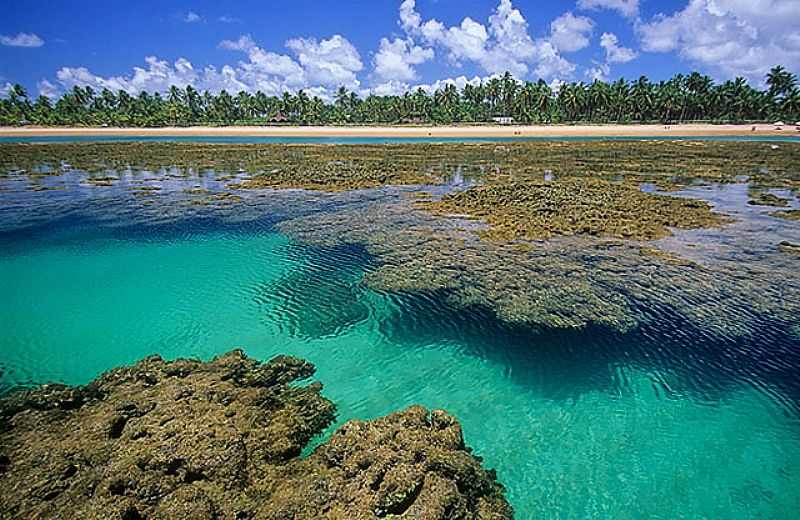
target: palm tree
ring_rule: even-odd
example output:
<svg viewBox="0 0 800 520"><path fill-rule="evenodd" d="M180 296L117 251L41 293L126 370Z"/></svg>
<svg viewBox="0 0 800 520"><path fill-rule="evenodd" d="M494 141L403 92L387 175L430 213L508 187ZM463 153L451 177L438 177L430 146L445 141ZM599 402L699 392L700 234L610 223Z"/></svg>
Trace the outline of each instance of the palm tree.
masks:
<svg viewBox="0 0 800 520"><path fill-rule="evenodd" d="M17 119L14 123L19 123L21 121L29 121L32 110L32 106L28 97L27 91L20 84L14 84L11 88L8 94L12 112Z"/></svg>
<svg viewBox="0 0 800 520"><path fill-rule="evenodd" d="M634 111L634 117L640 121L645 121L651 119L652 109L654 97L653 86L646 77L642 76L631 86L631 94Z"/></svg>
<svg viewBox="0 0 800 520"><path fill-rule="evenodd" d="M505 72L501 79L500 79L501 103L503 115L511 115L513 110L514 100L516 97L519 85L516 79L512 76L510 72Z"/></svg>
<svg viewBox="0 0 800 520"><path fill-rule="evenodd" d="M611 92L607 83L596 80L588 87L587 94L587 108L589 112L588 116L590 121L597 121L608 120L607 114L611 99Z"/></svg>
<svg viewBox="0 0 800 520"><path fill-rule="evenodd" d="M688 118L694 120L704 118L709 118L709 108L714 87L713 81L710 77L701 75L697 72L692 72L686 80L686 87L688 91L687 97L688 99Z"/></svg>
<svg viewBox="0 0 800 520"><path fill-rule="evenodd" d="M621 78L613 84L611 88L611 104L614 108L615 117L615 121L618 122L628 119L629 115L629 109L630 87L625 79Z"/></svg>
<svg viewBox="0 0 800 520"><path fill-rule="evenodd" d="M769 71L766 78L766 82L769 87L769 94L774 99L781 98L793 89L797 83L797 79L795 75L789 72L782 66L776 66Z"/></svg>
<svg viewBox="0 0 800 520"><path fill-rule="evenodd" d="M583 83L570 83L562 86L558 95L558 102L563 111L566 116L567 121L578 121L584 105L585 91Z"/></svg>
<svg viewBox="0 0 800 520"><path fill-rule="evenodd" d="M32 108L31 120L38 125L49 125L55 123L53 119L53 109L50 98L41 94L37 99Z"/></svg>
<svg viewBox="0 0 800 520"><path fill-rule="evenodd" d="M680 98L678 89L674 83L670 82L661 82L656 89L655 103L658 108L659 116L662 122L667 123L671 122L673 114L679 111L681 106Z"/></svg>
<svg viewBox="0 0 800 520"><path fill-rule="evenodd" d="M183 97L188 113L188 118L190 122L195 122L199 120L203 111L202 108L202 100L198 91L190 85L186 87Z"/></svg>
<svg viewBox="0 0 800 520"><path fill-rule="evenodd" d="M497 115L499 104L502 94L502 83L498 78L494 77L489 80L486 85L486 97L489 105L489 109L492 115Z"/></svg>
<svg viewBox="0 0 800 520"><path fill-rule="evenodd" d="M784 116L790 116L786 118L790 120L800 120L800 88L794 86L785 94L781 103L780 110Z"/></svg>
<svg viewBox="0 0 800 520"><path fill-rule="evenodd" d="M234 101L231 95L227 91L222 89L213 101L213 109L218 119L226 123L232 123L235 119L236 113L236 109Z"/></svg>

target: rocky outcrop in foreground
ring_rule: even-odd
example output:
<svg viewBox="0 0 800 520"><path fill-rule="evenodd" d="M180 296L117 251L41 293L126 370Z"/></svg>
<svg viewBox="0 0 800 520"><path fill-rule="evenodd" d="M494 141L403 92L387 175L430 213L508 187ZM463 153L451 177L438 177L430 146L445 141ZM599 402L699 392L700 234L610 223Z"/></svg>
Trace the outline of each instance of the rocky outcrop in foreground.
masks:
<svg viewBox="0 0 800 520"><path fill-rule="evenodd" d="M347 422L306 458L299 457L305 445L334 421L335 405L320 395L321 384L291 385L314 374L313 364L283 355L263 364L234 351L206 363L192 360L163 361L160 357L149 357L133 366L114 369L82 388L53 385L14 393L0 400L0 518L146 519L150 518L211 519L309 519L314 518L359 519L390 517L433 519L511 519L511 510L496 479L465 446L459 422L442 410L430 412L419 406L375 420Z"/></svg>

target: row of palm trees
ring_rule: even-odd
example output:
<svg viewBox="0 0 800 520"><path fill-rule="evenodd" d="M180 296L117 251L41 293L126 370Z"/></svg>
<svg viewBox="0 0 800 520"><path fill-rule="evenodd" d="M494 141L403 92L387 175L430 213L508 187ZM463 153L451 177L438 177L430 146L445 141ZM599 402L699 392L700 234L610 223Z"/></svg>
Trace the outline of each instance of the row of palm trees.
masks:
<svg viewBox="0 0 800 520"><path fill-rule="evenodd" d="M462 90L449 84L430 94L421 89L398 96L369 96L364 99L342 86L330 103L301 91L294 94L286 92L280 97L243 91L234 95L224 90L215 95L207 91L201 93L190 85L184 89L173 86L166 92L142 92L134 96L123 90L113 92L107 89L97 92L89 86L76 86L54 101L42 95L32 102L23 87L15 84L0 102L0 124L75 125L153 127L172 125L215 124L261 124L275 120L298 124L430 123L483 122L502 116L524 123L590 122L596 123L713 121L719 122L769 121L777 119L800 120L800 92L796 75L779 66L772 69L766 77L767 90L755 89L741 77L717 84L710 78L695 72L655 83L644 76L631 83L623 79L610 83L601 81L565 83L555 92L546 82L519 82L508 73L477 85L466 85Z"/></svg>

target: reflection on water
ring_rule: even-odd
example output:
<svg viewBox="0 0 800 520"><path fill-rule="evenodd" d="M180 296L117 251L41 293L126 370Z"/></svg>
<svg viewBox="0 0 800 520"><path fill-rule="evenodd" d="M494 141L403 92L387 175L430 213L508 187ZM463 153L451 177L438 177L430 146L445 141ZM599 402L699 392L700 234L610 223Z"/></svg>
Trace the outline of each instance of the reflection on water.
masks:
<svg viewBox="0 0 800 520"><path fill-rule="evenodd" d="M625 331L592 323L575 330L536 328L502 321L477 297L470 306L454 299L452 285L426 291L375 291L363 279L380 271L390 245L382 240L392 234L414 238L404 242L411 258L430 243L427 218L410 211L410 197L422 188L394 188L337 194L265 191L237 192L242 201L208 198L225 189L213 171L155 181L148 172L128 172L112 187L92 186L78 172L41 180L45 186L63 189L33 192L3 180L0 210L0 382L4 387L55 380L81 384L105 369L157 352L167 357L210 356L240 345L260 359L287 352L314 361L327 395L339 405L339 423L354 417L374 417L413 403L449 409L462 421L467 441L504 482L520 517L629 517L790 518L800 505L800 338L777 306L753 306L743 279L716 278L715 264L780 272L786 287L765 287L760 301L777 302L777 295L798 283L788 269L796 258L774 251L779 240L799 241L797 225L767 216L768 208L747 206L747 185L693 187L679 195L702 196L738 220L722 230L681 232L657 244L704 265L674 268L720 300L736 319L747 315L748 326L734 334L713 333L679 307L663 304L657 284L670 284L665 265L650 263L620 246L589 248L559 267L574 276L605 269L586 282L626 288L625 307L641 320ZM442 224L459 248L442 250L448 279L464 280L464 255L477 254L479 242L470 241L469 223L455 220ZM277 230L290 221L331 233L361 225L353 216L361 215L372 237L361 245L350 236L332 236L329 244L302 243ZM484 265L481 291L513 272L508 265ZM129 187L157 184L161 189L141 196ZM695 309L709 303L699 295L682 303ZM539 246L538 255L556 254L569 248ZM513 250L492 258L510 261L526 251ZM531 278L520 277L515 283L523 290ZM704 309L711 318L720 307Z"/></svg>
<svg viewBox="0 0 800 520"><path fill-rule="evenodd" d="M790 221L768 215L777 209L800 209L800 202L789 190L769 190L770 193L786 199L789 205L784 208L778 208L748 204L751 185L745 182L733 184L717 184L694 187L678 192L671 192L670 195L704 199L712 203L715 210L735 217L735 222L720 229L677 230L673 236L662 239L655 245L666 250L673 251L684 257L704 263L727 260L750 261L757 261L765 255L777 253L777 245L784 240L800 244L800 226Z"/></svg>

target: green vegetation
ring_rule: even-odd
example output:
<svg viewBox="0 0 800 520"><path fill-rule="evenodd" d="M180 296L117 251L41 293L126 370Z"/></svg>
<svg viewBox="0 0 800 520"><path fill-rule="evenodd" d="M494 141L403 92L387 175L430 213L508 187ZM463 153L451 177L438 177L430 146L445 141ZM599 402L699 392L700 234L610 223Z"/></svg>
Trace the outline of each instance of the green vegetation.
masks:
<svg viewBox="0 0 800 520"><path fill-rule="evenodd" d="M421 89L398 96L369 96L364 99L342 87L330 104L301 90L295 94L286 92L280 97L242 91L234 95L223 90L216 94L196 91L191 85L183 89L173 86L165 93L142 92L135 96L125 91L112 92L108 88L96 93L91 87L75 87L56 100L41 96L33 102L21 86L15 84L6 99L0 100L0 125L36 124L45 125L146 127L204 125L263 124L274 121L296 124L391 124L402 123L439 124L487 122L498 116L513 117L516 122L535 123L584 122L601 123L714 121L718 122L769 121L780 119L790 123L800 118L800 91L796 75L776 66L766 77L767 90L757 90L740 77L717 85L710 77L694 72L687 76L680 74L667 81L653 83L644 76L632 82L621 79L615 82L567 83L555 91L543 81L519 82L508 73L479 85L467 85L460 91L450 84L430 94Z"/></svg>

